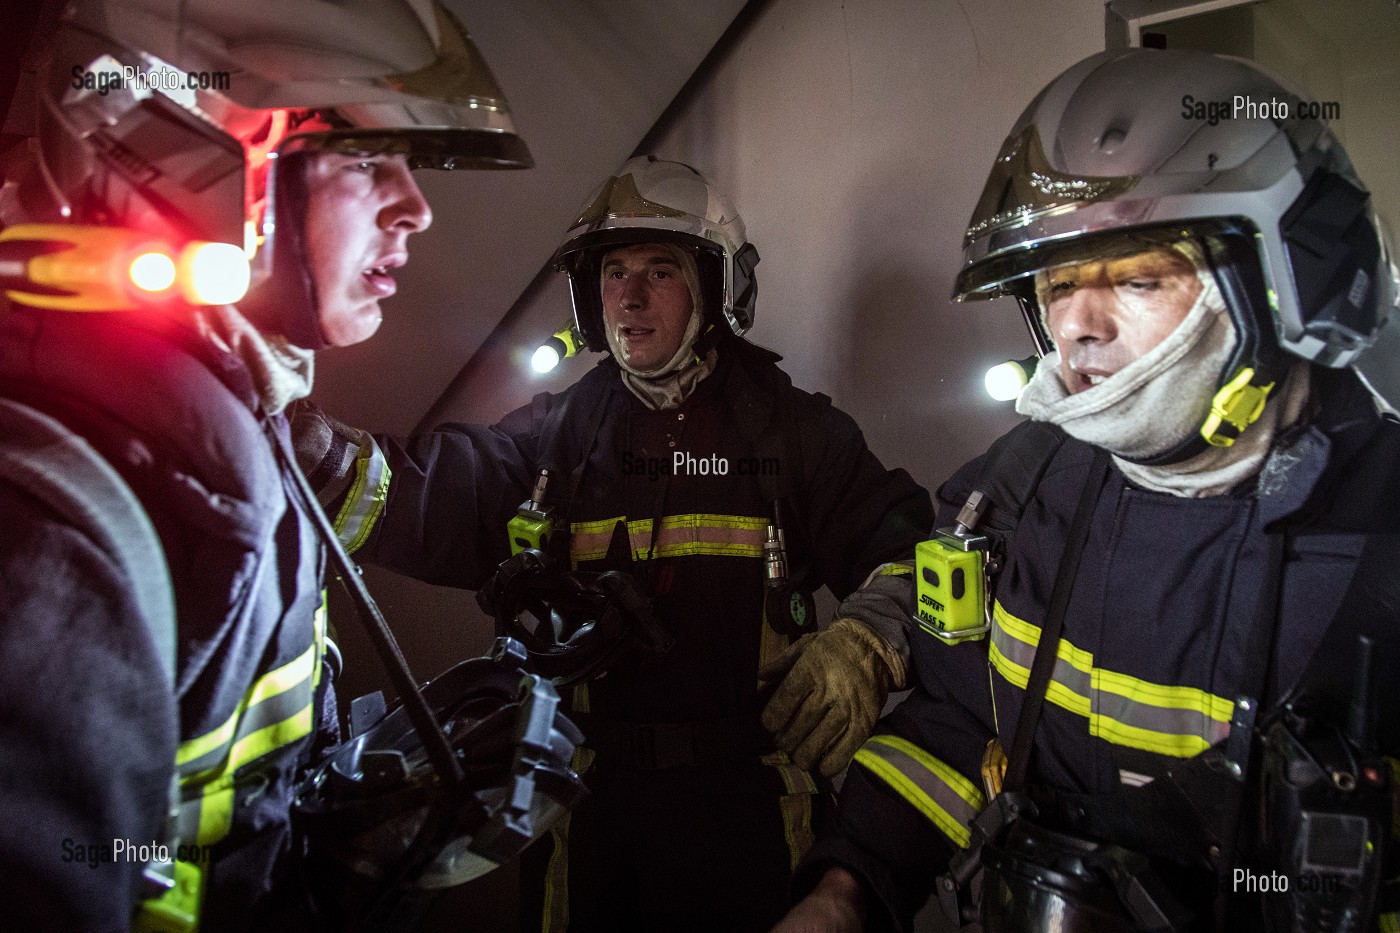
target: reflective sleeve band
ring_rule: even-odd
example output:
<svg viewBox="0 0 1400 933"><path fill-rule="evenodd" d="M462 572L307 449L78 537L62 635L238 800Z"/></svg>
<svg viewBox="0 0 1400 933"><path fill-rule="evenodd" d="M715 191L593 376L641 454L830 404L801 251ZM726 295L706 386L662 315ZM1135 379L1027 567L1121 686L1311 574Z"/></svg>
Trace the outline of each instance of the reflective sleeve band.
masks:
<svg viewBox="0 0 1400 933"><path fill-rule="evenodd" d="M328 591L323 587L320 593L321 600L313 616L313 657L312 686L314 690L320 683L323 665L320 661L325 655L327 639L328 601Z"/></svg>
<svg viewBox="0 0 1400 933"><path fill-rule="evenodd" d="M900 562L889 562L878 566L868 574L857 589L863 589L870 586L872 582L882 577L889 576L913 576L915 568L912 564Z"/></svg>
<svg viewBox="0 0 1400 933"><path fill-rule="evenodd" d="M697 513L664 517L652 551L652 519L625 522L634 560L700 555L757 558L762 557L762 547L768 522L768 518ZM611 543L615 527L623 517L571 524L571 558L574 564L604 558Z"/></svg>
<svg viewBox="0 0 1400 933"><path fill-rule="evenodd" d="M761 757L762 763L776 769L783 783L784 792L777 802L783 823L785 840L788 847L791 870L795 870L815 840L812 822L812 798L818 791L815 782L809 773L792 764L787 754L783 752L775 752Z"/></svg>
<svg viewBox="0 0 1400 933"><path fill-rule="evenodd" d="M1174 757L1192 757L1227 736L1233 705L1229 700L1192 687L1158 684L1097 667L1092 654L1062 639L1058 647L1058 656L1046 696L1049 701L1088 720L1090 734L1114 744ZM1012 685L1024 689L1041 633L1040 627L1013 616L998 602L994 605L990 657L994 669Z"/></svg>
<svg viewBox="0 0 1400 933"><path fill-rule="evenodd" d="M907 740L891 735L880 735L870 738L856 753L854 759L891 788L929 820L951 841L960 848L968 848L970 841L970 824L986 805L984 795L967 778L935 757Z"/></svg>
<svg viewBox="0 0 1400 933"><path fill-rule="evenodd" d="M348 553L352 554L364 544L381 514L388 495L392 474L384 454L372 437L366 434L355 463L355 478L333 523L337 535Z"/></svg>

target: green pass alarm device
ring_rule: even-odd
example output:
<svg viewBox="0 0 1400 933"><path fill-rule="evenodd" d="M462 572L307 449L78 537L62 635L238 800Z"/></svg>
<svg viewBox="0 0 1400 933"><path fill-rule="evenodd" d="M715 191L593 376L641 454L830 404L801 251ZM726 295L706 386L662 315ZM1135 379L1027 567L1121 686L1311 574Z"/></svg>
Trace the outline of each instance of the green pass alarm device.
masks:
<svg viewBox="0 0 1400 933"><path fill-rule="evenodd" d="M988 500L979 492L974 492L960 513L955 526L935 530L933 539L917 543L915 554L916 607L915 619L920 629L950 644L983 638L990 629L986 600L986 566L989 538L972 533Z"/></svg>

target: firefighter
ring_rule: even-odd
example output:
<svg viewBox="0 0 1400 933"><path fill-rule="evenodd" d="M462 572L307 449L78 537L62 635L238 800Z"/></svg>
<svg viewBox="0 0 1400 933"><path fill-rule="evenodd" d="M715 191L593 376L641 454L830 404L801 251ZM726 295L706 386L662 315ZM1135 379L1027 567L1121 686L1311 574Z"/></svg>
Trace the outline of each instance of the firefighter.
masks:
<svg viewBox="0 0 1400 933"><path fill-rule="evenodd" d="M1096 54L1057 77L1023 113L1000 152L968 229L955 298L1014 295L1044 356L1016 407L1029 419L940 487L940 532L916 550L919 575L887 609L920 617L912 648L915 688L854 757L833 831L817 843L799 872L800 901L776 931L906 930L933 890L954 922L982 921L988 929L1362 929L1375 924L1392 820L1390 774L1380 757L1400 750L1394 719L1397 622L1393 562L1399 519L1400 435L1387 403L1356 371L1396 305L1397 283L1364 188L1340 144L1322 123L1291 112L1300 98L1248 62L1196 52L1129 49ZM936 568L962 566L963 553L981 554L966 586L987 584L986 609L959 620L941 597ZM1285 102L1270 118L1211 121L1181 112L1184 95L1206 102L1243 98Z"/></svg>
<svg viewBox="0 0 1400 933"><path fill-rule="evenodd" d="M459 23L439 4L392 2L356 5L300 0L268 6L199 0L170 5L104 0L74 4L54 36L40 91L37 134L0 192L0 239L7 296L0 302L0 504L7 531L0 547L0 864L9 926L26 930L314 929L290 814L298 781L339 732L331 683L339 655L326 637L322 581L325 553L312 522L313 501L298 496L284 408L310 391L314 350L357 343L373 334L412 235L428 227L432 214L409 171L418 167L506 167L530 164L493 80Z"/></svg>
<svg viewBox="0 0 1400 933"><path fill-rule="evenodd" d="M308 466L350 461L334 451L360 450L359 470L341 469L341 482L365 492L341 505L346 537L364 541L360 556L435 584L481 589L511 552L516 504L528 499L520 541L575 571L616 571L634 578L648 599L667 647L602 664L603 676L575 686L565 700L587 739L577 761L591 792L589 801L526 858L525 925L549 930L761 930L782 916L790 873L826 808L826 776L841 770L872 725L889 691L904 682L903 623L844 618L817 634L810 593L824 584L843 597L923 534L932 516L927 495L902 471L887 471L867 448L858 427L824 397L795 389L770 352L742 339L755 317L757 252L729 200L690 166L644 157L629 160L586 200L555 259L569 277L577 329L586 346L607 356L559 396L544 394L491 428L448 423L411 441L366 436L317 415L298 425ZM547 513L553 532L546 542L538 524Z"/></svg>

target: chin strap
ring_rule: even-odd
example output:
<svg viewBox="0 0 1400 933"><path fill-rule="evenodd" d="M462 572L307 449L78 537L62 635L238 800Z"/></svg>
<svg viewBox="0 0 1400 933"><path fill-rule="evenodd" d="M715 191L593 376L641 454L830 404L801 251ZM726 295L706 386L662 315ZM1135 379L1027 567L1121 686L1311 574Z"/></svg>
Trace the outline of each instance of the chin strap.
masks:
<svg viewBox="0 0 1400 933"><path fill-rule="evenodd" d="M1250 367L1242 367L1213 397L1210 411L1199 433L1208 445L1219 447L1231 447L1249 425L1253 424L1262 415L1270 392L1274 389L1278 381Z"/></svg>

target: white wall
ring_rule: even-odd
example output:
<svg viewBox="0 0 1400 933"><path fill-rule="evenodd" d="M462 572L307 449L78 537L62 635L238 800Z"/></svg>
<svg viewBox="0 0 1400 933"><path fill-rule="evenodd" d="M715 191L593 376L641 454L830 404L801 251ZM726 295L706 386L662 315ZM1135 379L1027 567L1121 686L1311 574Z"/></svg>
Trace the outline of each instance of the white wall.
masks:
<svg viewBox="0 0 1400 933"><path fill-rule="evenodd" d="M947 299L960 259L961 235L996 151L1018 114L1040 88L1067 65L1103 47L1103 8L1097 0L773 0L656 148L656 155L693 164L732 196L760 253L758 320L750 338L785 355L787 370L802 387L828 393L861 424L875 451L889 464L907 467L921 482L933 485L1015 423L1009 406L988 400L980 383L987 365L1032 352L1018 313L1010 305L955 305ZM503 349L438 403L435 416L486 421L538 391L568 385L589 363L566 361L559 375L538 380L511 366ZM552 281L533 298L501 336L520 353L567 318L570 309L563 281Z"/></svg>

